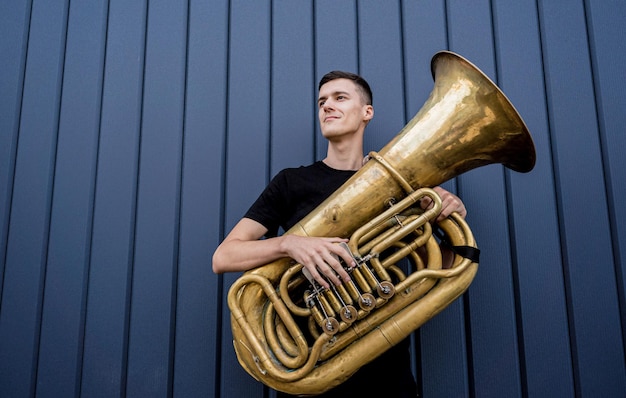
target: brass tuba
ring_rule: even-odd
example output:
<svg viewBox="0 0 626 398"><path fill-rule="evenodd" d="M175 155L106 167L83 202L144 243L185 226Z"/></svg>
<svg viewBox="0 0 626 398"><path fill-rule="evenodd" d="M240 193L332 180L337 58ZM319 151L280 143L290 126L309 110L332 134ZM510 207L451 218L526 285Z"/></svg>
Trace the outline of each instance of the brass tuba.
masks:
<svg viewBox="0 0 626 398"><path fill-rule="evenodd" d="M324 290L306 278L301 266L286 258L246 272L232 285L228 294L234 345L239 362L250 375L270 387L292 394L319 394L343 382L361 367L405 338L466 291L477 271L476 245L471 231L463 219L455 213L440 223L430 223L440 213L441 199L430 188L474 168L493 163L500 163L514 171L529 172L535 165L534 144L523 120L499 88L477 68L459 55L446 51L435 54L431 62L435 88L422 108L397 136L378 153L371 152L367 163L330 197L286 233L307 236L338 236L351 238L346 247L358 265L349 271L353 282ZM444 244L457 249L451 268L444 268L440 246ZM433 200L434 208L424 211L418 204L425 195ZM435 236L432 230L440 230L442 234Z"/></svg>

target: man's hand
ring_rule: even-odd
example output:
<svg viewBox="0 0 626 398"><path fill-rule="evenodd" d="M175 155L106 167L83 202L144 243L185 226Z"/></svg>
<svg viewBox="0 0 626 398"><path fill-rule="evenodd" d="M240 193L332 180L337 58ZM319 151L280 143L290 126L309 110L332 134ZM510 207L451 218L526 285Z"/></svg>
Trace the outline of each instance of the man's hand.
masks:
<svg viewBox="0 0 626 398"><path fill-rule="evenodd" d="M441 197L442 203L442 209L436 220L438 222L448 217L451 213L456 212L463 218L465 218L467 214L466 208L459 197L444 189L438 186L432 189ZM426 197L421 200L420 206L424 209L432 208L433 204L431 198Z"/></svg>
<svg viewBox="0 0 626 398"><path fill-rule="evenodd" d="M343 260L348 267L355 267L354 260L350 255L339 243L349 241L346 239L331 237L305 237L294 235L284 235L281 242L282 250L286 252L289 256L297 262L303 265L317 282L325 288L330 288L328 281L336 285L349 281L350 277L340 262L339 257Z"/></svg>

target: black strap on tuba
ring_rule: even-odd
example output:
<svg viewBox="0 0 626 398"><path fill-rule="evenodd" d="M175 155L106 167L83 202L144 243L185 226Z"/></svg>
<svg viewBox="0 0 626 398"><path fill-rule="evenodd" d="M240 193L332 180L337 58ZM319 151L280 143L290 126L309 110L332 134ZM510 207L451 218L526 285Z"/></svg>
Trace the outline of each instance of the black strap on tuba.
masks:
<svg viewBox="0 0 626 398"><path fill-rule="evenodd" d="M440 241L443 246L447 247L455 253L455 254L467 259L475 263L479 263L480 250L475 247L463 245L459 246L455 246L451 244L442 230L437 226L434 229L434 233Z"/></svg>

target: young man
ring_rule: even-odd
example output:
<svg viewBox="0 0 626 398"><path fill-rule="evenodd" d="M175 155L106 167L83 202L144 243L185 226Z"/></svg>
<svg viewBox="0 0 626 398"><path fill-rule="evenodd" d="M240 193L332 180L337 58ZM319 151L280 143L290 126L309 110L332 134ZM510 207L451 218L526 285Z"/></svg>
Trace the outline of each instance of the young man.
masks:
<svg viewBox="0 0 626 398"><path fill-rule="evenodd" d="M292 235L277 236L280 226L286 231L320 204L354 174L363 164L363 139L365 128L374 115L371 90L367 82L360 76L346 72L334 71L325 75L319 83L318 114L322 134L328 141L327 157L310 165L282 170L271 182L241 220L235 226L214 253L212 265L215 273L248 270L287 256L303 265L321 286L329 287L329 283L339 284L350 279L336 256L340 257L349 265L354 261L338 243L348 241L339 237L304 237ZM410 370L410 358L407 339L360 370L346 382L323 395L324 397L349 396L363 392L365 396L374 396L378 392L389 398L416 397L416 385ZM465 207L458 197L439 187L434 187L442 199L441 220L456 210L462 217L466 215ZM267 239L260 240L264 235Z"/></svg>

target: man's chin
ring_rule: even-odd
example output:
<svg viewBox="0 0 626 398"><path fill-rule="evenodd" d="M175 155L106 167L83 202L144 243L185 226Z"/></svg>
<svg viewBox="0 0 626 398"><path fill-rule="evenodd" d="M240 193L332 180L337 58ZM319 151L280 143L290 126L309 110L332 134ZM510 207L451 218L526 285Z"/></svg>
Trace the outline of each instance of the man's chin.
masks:
<svg viewBox="0 0 626 398"><path fill-rule="evenodd" d="M322 131L322 136L325 138L329 139L342 136L346 134L346 132L341 130L335 129L326 129Z"/></svg>

